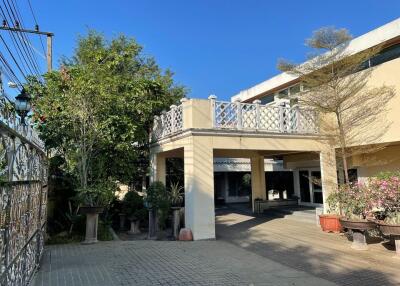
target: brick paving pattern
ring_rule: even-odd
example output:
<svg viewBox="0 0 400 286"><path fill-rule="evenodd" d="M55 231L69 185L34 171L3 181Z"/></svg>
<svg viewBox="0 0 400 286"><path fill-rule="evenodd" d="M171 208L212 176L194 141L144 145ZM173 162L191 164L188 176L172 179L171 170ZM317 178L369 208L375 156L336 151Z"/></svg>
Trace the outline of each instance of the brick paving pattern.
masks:
<svg viewBox="0 0 400 286"><path fill-rule="evenodd" d="M47 247L42 263L42 267L35 277L34 286L70 286L87 285L91 286L134 285L285 285L315 285L328 286L334 284L301 271L295 270L264 258L223 241L179 242L155 241L113 241L111 242L102 242L95 245L84 245L76 244L53 246Z"/></svg>
<svg viewBox="0 0 400 286"><path fill-rule="evenodd" d="M400 285L400 259L394 258L395 252L393 247L379 241L371 240L368 251L357 251L350 248L351 243L344 234L323 233L315 223L307 223L294 216L287 218L268 217L264 215L257 216L241 211L228 209L219 212L217 216L217 239L230 243L241 248L282 264L293 269L304 271L312 275L326 279L340 285L369 286Z"/></svg>
<svg viewBox="0 0 400 286"><path fill-rule="evenodd" d="M393 259L394 252L385 248L381 243L371 244L368 251L355 251L350 248L350 242L342 235L322 233L315 224L284 218L271 218L263 216L255 216L235 210L224 210L217 213L217 241L180 242L158 241L122 241L102 242L95 245L84 245L76 244L52 246L46 247L41 269L36 275L32 285L37 286L73 286L86 285L90 286L137 285L292 285L318 286L331 285L355 285L370 286L400 285L400 259Z"/></svg>

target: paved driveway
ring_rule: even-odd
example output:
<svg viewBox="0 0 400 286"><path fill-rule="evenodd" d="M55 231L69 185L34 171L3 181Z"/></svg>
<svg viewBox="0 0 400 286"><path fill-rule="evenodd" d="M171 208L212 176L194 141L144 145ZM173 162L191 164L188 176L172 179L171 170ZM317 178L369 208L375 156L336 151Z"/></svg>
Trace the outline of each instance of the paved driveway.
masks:
<svg viewBox="0 0 400 286"><path fill-rule="evenodd" d="M227 210L217 212L217 241L182 242L154 241L120 241L104 242L88 246L73 244L47 247L41 269L37 274L33 285L59 286L90 285L102 286L123 285L281 285L321 285L400 285L400 260L392 259L393 252L387 250L380 244L372 244L369 251L359 252L350 249L350 243L343 236L323 233L313 224L290 219L258 217L238 211Z"/></svg>
<svg viewBox="0 0 400 286"><path fill-rule="evenodd" d="M269 259L247 251L232 244L222 241L180 242L154 241L116 241L112 242L104 242L89 246L75 244L47 247L41 269L37 274L34 285L58 286L91 285L101 286L124 285L262 285L305 285L309 286L313 285L326 286L334 284L305 272L296 270Z"/></svg>
<svg viewBox="0 0 400 286"><path fill-rule="evenodd" d="M394 254L394 248L377 240L372 240L368 251L357 251L350 248L351 243L344 235L323 233L314 223L304 222L301 217L291 216L287 218L281 218L261 216L255 216L242 210L225 209L218 212L217 219L217 238L221 241L228 242L246 251L251 252L278 263L336 283L340 285L360 285L365 286L400 285L400 259L393 258Z"/></svg>

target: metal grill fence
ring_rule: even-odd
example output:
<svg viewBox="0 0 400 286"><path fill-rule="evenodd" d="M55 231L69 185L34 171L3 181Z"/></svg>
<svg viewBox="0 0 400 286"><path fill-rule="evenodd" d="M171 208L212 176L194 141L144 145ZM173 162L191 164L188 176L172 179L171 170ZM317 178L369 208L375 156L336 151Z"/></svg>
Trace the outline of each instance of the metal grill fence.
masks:
<svg viewBox="0 0 400 286"><path fill-rule="evenodd" d="M10 111L9 104L4 98L0 98L0 285L11 286L27 285L31 279L38 265L43 252L46 218L47 188L47 163L43 144L29 124L25 125L21 123L21 119L14 113Z"/></svg>

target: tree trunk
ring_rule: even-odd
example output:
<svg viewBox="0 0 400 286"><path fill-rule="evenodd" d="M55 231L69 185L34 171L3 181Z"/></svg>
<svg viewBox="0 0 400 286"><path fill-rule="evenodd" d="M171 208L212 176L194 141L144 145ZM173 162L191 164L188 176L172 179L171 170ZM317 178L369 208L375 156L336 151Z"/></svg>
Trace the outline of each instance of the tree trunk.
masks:
<svg viewBox="0 0 400 286"><path fill-rule="evenodd" d="M346 152L346 144L345 133L341 119L340 114L336 112L336 116L339 129L339 136L341 149L341 153L343 166L344 175L345 183L347 184L351 183L349 181L348 168Z"/></svg>

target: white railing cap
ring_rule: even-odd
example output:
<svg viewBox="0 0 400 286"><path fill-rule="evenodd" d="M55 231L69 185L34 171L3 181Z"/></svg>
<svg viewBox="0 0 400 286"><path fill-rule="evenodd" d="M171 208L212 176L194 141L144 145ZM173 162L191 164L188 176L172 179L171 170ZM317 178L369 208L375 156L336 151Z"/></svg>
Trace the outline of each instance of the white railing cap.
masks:
<svg viewBox="0 0 400 286"><path fill-rule="evenodd" d="M172 105L171 104L170 109L174 109L178 106L175 105Z"/></svg>
<svg viewBox="0 0 400 286"><path fill-rule="evenodd" d="M252 102L255 104L261 104L261 100L257 99Z"/></svg>
<svg viewBox="0 0 400 286"><path fill-rule="evenodd" d="M217 98L217 96L213 94L209 95L208 99L211 100L216 100Z"/></svg>
<svg viewBox="0 0 400 286"><path fill-rule="evenodd" d="M180 99L180 102L183 103L188 101L188 98L184 97Z"/></svg>

